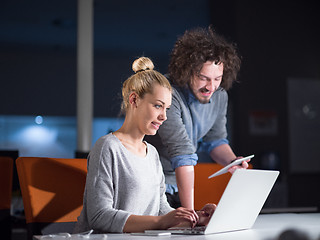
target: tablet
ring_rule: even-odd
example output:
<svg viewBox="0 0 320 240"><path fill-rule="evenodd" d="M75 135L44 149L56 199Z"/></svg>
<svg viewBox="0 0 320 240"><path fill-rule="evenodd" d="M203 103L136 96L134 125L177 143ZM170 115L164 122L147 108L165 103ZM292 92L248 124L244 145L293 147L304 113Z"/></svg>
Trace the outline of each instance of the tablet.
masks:
<svg viewBox="0 0 320 240"><path fill-rule="evenodd" d="M252 158L255 156L253 155L251 155L246 157L238 159L237 159L223 168L213 174L208 177L209 179L220 175L228 172L228 169L233 166L241 164L242 162Z"/></svg>

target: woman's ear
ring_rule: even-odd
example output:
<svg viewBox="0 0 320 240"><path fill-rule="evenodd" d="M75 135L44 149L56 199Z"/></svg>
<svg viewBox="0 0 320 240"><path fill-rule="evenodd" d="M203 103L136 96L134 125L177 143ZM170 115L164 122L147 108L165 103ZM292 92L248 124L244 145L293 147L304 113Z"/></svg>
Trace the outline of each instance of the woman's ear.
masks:
<svg viewBox="0 0 320 240"><path fill-rule="evenodd" d="M129 102L131 106L136 107L137 107L137 105L139 97L137 94L138 93L132 92L129 96Z"/></svg>

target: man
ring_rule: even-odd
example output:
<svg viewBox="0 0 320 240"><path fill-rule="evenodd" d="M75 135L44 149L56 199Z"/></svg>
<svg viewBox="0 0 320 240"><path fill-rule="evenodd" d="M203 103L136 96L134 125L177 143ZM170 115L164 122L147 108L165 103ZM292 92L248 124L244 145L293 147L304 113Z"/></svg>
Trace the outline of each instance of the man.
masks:
<svg viewBox="0 0 320 240"><path fill-rule="evenodd" d="M230 89L240 68L240 60L233 45L217 34L209 27L208 29L198 28L187 32L177 40L171 54L171 59L169 65L169 78L173 86L173 95L171 108L167 112L167 120L160 128L156 136L148 137L147 140L155 146L159 152L166 179L168 200L172 207L177 207L181 206L194 209L194 167L198 160L197 150L207 151L212 160L222 165L226 165L238 158L231 148L227 139L226 120L228 97L226 90ZM232 172L238 167L248 168L247 162L243 162L241 166L233 167L228 171Z"/></svg>

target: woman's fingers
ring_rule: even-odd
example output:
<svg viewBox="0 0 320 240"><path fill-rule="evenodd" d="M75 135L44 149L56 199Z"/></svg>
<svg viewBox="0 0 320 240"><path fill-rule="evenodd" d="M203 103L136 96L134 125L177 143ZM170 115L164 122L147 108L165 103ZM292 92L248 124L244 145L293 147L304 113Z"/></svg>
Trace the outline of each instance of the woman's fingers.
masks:
<svg viewBox="0 0 320 240"><path fill-rule="evenodd" d="M176 212L176 216L178 219L178 221L182 221L184 220L189 222L192 227L196 225L198 223L199 219L199 217L195 211L190 209L182 208L182 207L175 210Z"/></svg>
<svg viewBox="0 0 320 240"><path fill-rule="evenodd" d="M186 218L191 220L193 222L197 222L199 218L195 211L190 209L182 208L178 208L177 210L180 214L182 216Z"/></svg>

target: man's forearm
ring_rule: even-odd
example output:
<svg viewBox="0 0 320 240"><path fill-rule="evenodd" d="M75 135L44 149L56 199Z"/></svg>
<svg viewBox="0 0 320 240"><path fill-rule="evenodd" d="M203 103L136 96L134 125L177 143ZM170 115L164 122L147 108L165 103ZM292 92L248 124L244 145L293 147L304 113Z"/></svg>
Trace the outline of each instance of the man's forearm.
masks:
<svg viewBox="0 0 320 240"><path fill-rule="evenodd" d="M236 159L236 156L230 146L231 145L225 144L223 144L213 149L210 153L211 158L216 162L224 166L228 164L233 160Z"/></svg>
<svg viewBox="0 0 320 240"><path fill-rule="evenodd" d="M182 207L193 209L194 207L194 166L186 165L188 166L182 166L175 169L177 185L178 186L179 196Z"/></svg>

